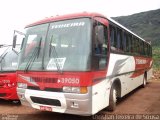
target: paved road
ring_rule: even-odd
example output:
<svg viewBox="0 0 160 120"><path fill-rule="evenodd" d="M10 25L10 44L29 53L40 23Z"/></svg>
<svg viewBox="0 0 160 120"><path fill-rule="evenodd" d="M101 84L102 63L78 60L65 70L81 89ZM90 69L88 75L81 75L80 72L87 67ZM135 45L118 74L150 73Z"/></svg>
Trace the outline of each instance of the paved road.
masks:
<svg viewBox="0 0 160 120"><path fill-rule="evenodd" d="M116 116L114 115L129 114L146 114L144 115L151 114L155 116L146 116L146 118L149 117L153 117L157 118L156 114L158 114L160 115L160 81L151 80L153 81L149 82L145 88L138 88L120 100L117 106L117 109L113 112L109 112L105 110L100 111L96 116L86 117L77 116L73 115L63 114L47 112L45 112L37 110L24 106L12 103L11 101L0 100L0 112L1 116L0 119L5 120L83 120L94 119L94 120L98 119L102 120L103 118L101 117L111 117L111 119ZM117 116L120 117L122 116ZM105 118L108 119L110 118ZM159 117L160 120L160 116Z"/></svg>

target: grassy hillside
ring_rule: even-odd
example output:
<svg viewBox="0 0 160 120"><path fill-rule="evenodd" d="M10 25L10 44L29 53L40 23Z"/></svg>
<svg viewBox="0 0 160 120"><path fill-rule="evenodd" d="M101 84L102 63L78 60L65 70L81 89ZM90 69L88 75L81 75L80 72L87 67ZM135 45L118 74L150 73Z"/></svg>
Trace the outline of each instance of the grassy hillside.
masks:
<svg viewBox="0 0 160 120"><path fill-rule="evenodd" d="M160 9L156 10L154 10L146 12L139 13L128 16L124 16L112 18L117 21L123 25L128 28L135 33L143 38L148 41L151 41L153 46L160 46Z"/></svg>
<svg viewBox="0 0 160 120"><path fill-rule="evenodd" d="M153 47L153 57L154 63L153 68L158 69L160 70L160 47Z"/></svg>
<svg viewBox="0 0 160 120"><path fill-rule="evenodd" d="M115 20L129 29L146 40L149 41L151 41L153 48L153 57L154 63L153 67L160 70L160 9L156 10L154 10L146 12L139 13L128 16L114 17L113 19Z"/></svg>

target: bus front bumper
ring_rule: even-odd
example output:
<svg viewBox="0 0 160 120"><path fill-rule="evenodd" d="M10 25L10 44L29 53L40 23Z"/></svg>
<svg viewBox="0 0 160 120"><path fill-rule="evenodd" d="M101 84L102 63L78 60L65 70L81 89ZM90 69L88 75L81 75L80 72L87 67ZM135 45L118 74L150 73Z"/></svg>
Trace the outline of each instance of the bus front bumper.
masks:
<svg viewBox="0 0 160 120"><path fill-rule="evenodd" d="M45 91L31 90L27 89L17 88L17 92L22 104L25 105L33 107L33 108L43 110L55 112L72 114L79 115L87 116L92 115L92 101L91 103L92 98L90 92L89 92L86 94L65 93L61 92L51 92Z"/></svg>
<svg viewBox="0 0 160 120"><path fill-rule="evenodd" d="M13 88L0 88L0 97L1 99L10 100L18 100L17 92L16 91L16 87L11 87Z"/></svg>

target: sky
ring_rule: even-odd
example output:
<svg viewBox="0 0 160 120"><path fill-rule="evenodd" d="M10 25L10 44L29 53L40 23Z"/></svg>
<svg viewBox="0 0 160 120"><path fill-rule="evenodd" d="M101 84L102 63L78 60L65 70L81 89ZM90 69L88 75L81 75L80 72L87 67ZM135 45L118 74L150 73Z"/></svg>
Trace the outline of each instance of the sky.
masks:
<svg viewBox="0 0 160 120"><path fill-rule="evenodd" d="M62 15L70 13L81 12L87 11L88 12L97 12L109 17L124 16L145 11L160 9L160 0L4 0L0 2L0 44L12 44L13 38L13 32L14 30L18 30L23 31L23 29L26 25L31 23L51 16Z"/></svg>

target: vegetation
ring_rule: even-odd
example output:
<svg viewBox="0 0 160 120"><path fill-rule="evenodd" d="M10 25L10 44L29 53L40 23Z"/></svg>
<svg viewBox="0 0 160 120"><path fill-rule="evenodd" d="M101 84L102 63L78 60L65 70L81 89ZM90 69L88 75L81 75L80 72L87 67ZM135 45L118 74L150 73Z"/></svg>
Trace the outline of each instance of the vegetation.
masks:
<svg viewBox="0 0 160 120"><path fill-rule="evenodd" d="M143 38L148 41L151 41L153 46L160 46L160 9L156 10L154 10L146 12L139 13L128 16L124 16L112 18L114 19L118 22L120 23L135 33Z"/></svg>
<svg viewBox="0 0 160 120"><path fill-rule="evenodd" d="M153 47L153 51L152 49L153 55L153 59L154 65L153 63L153 68L160 70L160 47Z"/></svg>
<svg viewBox="0 0 160 120"><path fill-rule="evenodd" d="M160 71L160 9L156 10L154 10L146 12L139 13L128 16L123 16L112 18L129 29L146 40L152 43L153 49L153 54L154 66L153 64L154 69L159 69Z"/></svg>

